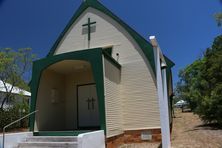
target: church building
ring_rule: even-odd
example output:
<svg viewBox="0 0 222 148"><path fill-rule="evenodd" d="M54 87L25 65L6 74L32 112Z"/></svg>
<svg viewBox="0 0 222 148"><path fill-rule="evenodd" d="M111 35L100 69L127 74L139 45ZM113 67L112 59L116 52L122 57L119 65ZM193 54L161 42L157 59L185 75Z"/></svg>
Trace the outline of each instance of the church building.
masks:
<svg viewBox="0 0 222 148"><path fill-rule="evenodd" d="M30 130L37 136L71 136L86 132L98 130L104 130L107 147L114 147L119 144L126 143L150 141L161 141L161 131L163 138L164 132L169 134L169 129L171 121L171 116L170 99L172 95L172 80L171 69L175 64L162 53L155 38L145 39L132 28L109 10L97 0L84 0L60 35L45 58L35 61L33 65L33 70L31 86L31 111L39 110L37 114L30 117Z"/></svg>

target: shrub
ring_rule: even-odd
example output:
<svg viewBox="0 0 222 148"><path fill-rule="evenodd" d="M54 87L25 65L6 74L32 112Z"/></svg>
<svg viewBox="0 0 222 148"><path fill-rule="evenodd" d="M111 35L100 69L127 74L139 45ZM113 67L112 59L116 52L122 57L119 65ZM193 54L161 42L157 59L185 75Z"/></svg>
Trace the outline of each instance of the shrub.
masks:
<svg viewBox="0 0 222 148"><path fill-rule="evenodd" d="M0 127L2 131L3 127L20 118L24 116L29 113L29 108L28 104L23 102L24 103L17 104L11 108L10 108L6 110L0 110ZM20 121L22 122L18 122L14 124L7 128L8 131L8 129L23 128L27 128L28 126L28 118L26 118L22 120Z"/></svg>

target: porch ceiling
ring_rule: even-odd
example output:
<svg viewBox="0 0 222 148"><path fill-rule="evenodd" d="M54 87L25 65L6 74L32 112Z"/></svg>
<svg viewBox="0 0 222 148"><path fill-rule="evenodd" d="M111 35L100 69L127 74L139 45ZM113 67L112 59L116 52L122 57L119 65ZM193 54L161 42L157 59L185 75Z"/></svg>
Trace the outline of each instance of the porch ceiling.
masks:
<svg viewBox="0 0 222 148"><path fill-rule="evenodd" d="M89 62L85 61L77 60L65 60L60 62L59 62L52 65L48 67L48 69L61 74L65 74L64 75L76 72L86 71L90 70L91 66Z"/></svg>

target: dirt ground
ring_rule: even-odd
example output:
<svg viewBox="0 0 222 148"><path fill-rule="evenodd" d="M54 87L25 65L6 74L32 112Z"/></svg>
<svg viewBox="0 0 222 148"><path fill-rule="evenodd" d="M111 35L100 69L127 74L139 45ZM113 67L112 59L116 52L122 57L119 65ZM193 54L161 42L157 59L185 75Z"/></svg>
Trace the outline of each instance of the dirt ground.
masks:
<svg viewBox="0 0 222 148"><path fill-rule="evenodd" d="M173 148L222 148L222 130L220 129L204 125L202 121L200 120L198 116L190 112L186 112L182 113L180 109L175 111L175 116L174 120L171 143Z"/></svg>
<svg viewBox="0 0 222 148"><path fill-rule="evenodd" d="M219 129L204 125L197 115L195 115L191 112L186 112L182 113L180 109L175 111L175 116L173 124L173 129L171 137L171 144L172 148L222 148L222 129ZM156 143L152 143L148 144L149 143L145 143L141 144L137 144L123 145L119 148L158 148L160 144Z"/></svg>

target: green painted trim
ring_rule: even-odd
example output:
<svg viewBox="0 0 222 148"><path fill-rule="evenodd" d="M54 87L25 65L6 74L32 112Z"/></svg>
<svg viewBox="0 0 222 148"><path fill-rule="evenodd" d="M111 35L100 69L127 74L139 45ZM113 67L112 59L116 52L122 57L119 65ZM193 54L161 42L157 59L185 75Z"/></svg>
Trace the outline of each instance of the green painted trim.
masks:
<svg viewBox="0 0 222 148"><path fill-rule="evenodd" d="M40 81L41 75L41 71L38 71L38 65L37 66L36 62L33 63L32 73L31 88L30 86L31 96L30 111L30 113L36 110L36 100L37 96L38 88ZM34 131L34 123L36 114L38 114L38 112L35 114L30 115L29 122L30 131ZM37 68L35 68L36 66Z"/></svg>
<svg viewBox="0 0 222 148"><path fill-rule="evenodd" d="M92 49L88 49L79 51L71 52L53 56L48 57L34 62L33 67L32 77L31 90L32 95L31 98L31 103L30 112L34 111L36 108L37 94L42 72L46 69L51 65L58 62L65 60L82 60L90 62L90 63L92 67L94 79L96 83L97 93L98 98L99 102L100 123L100 128L106 132L105 106L104 93L104 87L103 70L102 49L103 48L96 48ZM34 127L35 115L30 116L30 131L34 131Z"/></svg>
<svg viewBox="0 0 222 148"><path fill-rule="evenodd" d="M164 54L164 58L166 63L168 67L173 68L171 67L175 66L175 63L166 56Z"/></svg>
<svg viewBox="0 0 222 148"><path fill-rule="evenodd" d="M104 49L102 52L105 58L109 61L116 67L119 69L121 69L121 65L111 56L110 57L109 53L107 53Z"/></svg>
<svg viewBox="0 0 222 148"><path fill-rule="evenodd" d="M103 51L107 52L111 57L112 55L113 47L109 47L107 48L103 48Z"/></svg>
<svg viewBox="0 0 222 148"><path fill-rule="evenodd" d="M79 131L47 131L33 132L33 135L36 136L78 136L80 134L84 133L91 132L91 130L83 130Z"/></svg>
<svg viewBox="0 0 222 148"><path fill-rule="evenodd" d="M53 56L56 49L61 41L72 25L78 18L87 8L91 7L97 10L102 12L110 17L120 24L122 27L126 29L126 30L137 43L140 47L145 55L147 59L150 64L154 74L156 73L155 68L155 64L153 48L151 44L134 30L123 21L115 15L109 10L105 7L97 0L86 0L86 1L82 3L69 22L52 47L50 51L47 56Z"/></svg>

